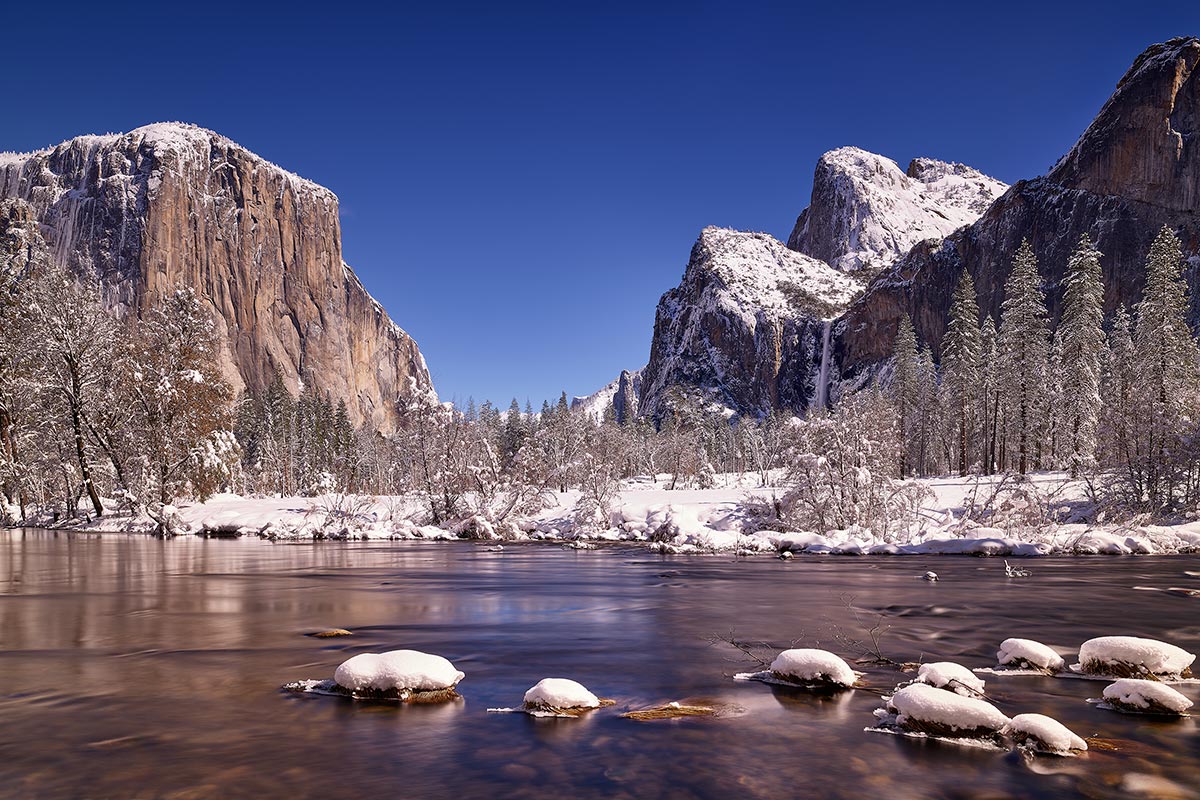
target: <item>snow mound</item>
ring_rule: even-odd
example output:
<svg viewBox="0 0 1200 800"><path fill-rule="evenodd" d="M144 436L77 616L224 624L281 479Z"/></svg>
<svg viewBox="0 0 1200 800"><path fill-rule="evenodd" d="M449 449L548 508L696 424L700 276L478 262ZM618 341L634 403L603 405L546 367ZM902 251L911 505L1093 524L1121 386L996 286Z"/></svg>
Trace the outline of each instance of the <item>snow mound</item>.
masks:
<svg viewBox="0 0 1200 800"><path fill-rule="evenodd" d="M1000 666L1006 666L1018 669L1032 669L1053 672L1063 669L1065 663L1062 657L1050 647L1037 641L1020 638L1008 638L1003 641L997 654L997 659Z"/></svg>
<svg viewBox="0 0 1200 800"><path fill-rule="evenodd" d="M1086 674L1101 675L1123 678L1142 676L1157 680L1176 680L1192 676L1190 666L1197 656L1171 644L1151 639L1125 636L1106 636L1092 639L1084 643L1080 650L1080 663L1072 666L1073 670Z"/></svg>
<svg viewBox="0 0 1200 800"><path fill-rule="evenodd" d="M852 687L859 675L840 657L833 653L818 649L799 648L782 651L774 660L768 670L777 678L799 684L816 683Z"/></svg>
<svg viewBox="0 0 1200 800"><path fill-rule="evenodd" d="M947 690L963 696L972 697L984 694L985 682L965 667L952 662L933 662L920 665L917 676L916 682Z"/></svg>
<svg viewBox="0 0 1200 800"><path fill-rule="evenodd" d="M1074 751L1084 751L1088 749L1086 742L1059 722L1045 715L1033 713L1015 715L1010 721L1004 732L1018 744L1038 751L1059 755L1069 755Z"/></svg>
<svg viewBox="0 0 1200 800"><path fill-rule="evenodd" d="M895 724L904 730L942 736L958 736L968 738L985 738L999 733L1011 720L990 703L976 698L966 697L922 683L914 683L900 689L887 701L887 711L895 715Z"/></svg>
<svg viewBox="0 0 1200 800"><path fill-rule="evenodd" d="M598 708L601 700L581 684L573 680L562 678L544 678L526 692L523 699L526 706L559 709L584 708Z"/></svg>
<svg viewBox="0 0 1200 800"><path fill-rule="evenodd" d="M353 693L368 692L390 693L396 692L403 696L408 693L451 689L465 677L464 673L455 669L451 662L440 656L412 650L397 650L381 654L365 653L354 656L341 664L335 671L334 680L339 686Z"/></svg>
<svg viewBox="0 0 1200 800"><path fill-rule="evenodd" d="M1104 703L1117 710L1141 713L1173 714L1178 715L1186 714L1194 703L1181 693L1171 687L1155 681L1127 678L1118 680L1106 687L1103 692Z"/></svg>

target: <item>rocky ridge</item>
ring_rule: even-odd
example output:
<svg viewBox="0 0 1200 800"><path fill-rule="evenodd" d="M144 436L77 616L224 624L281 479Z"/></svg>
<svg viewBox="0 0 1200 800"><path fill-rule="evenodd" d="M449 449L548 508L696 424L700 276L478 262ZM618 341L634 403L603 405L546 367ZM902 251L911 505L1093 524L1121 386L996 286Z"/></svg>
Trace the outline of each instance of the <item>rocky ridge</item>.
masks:
<svg viewBox="0 0 1200 800"><path fill-rule="evenodd" d="M826 262L837 269L868 278L891 264L920 241L941 238L977 219L1008 186L968 166L925 158L914 159L905 172L891 159L850 146L823 153L816 166L810 205L800 215L788 241L789 248Z"/></svg>
<svg viewBox="0 0 1200 800"><path fill-rule="evenodd" d="M665 293L658 304L649 362L642 372L639 414L653 418L661 417L674 389L685 389L695 401L727 413L766 414L772 407L807 408L820 395L819 366L828 321L837 316L862 289L862 283L818 260L796 253L766 234L707 227L695 243L680 286Z"/></svg>
<svg viewBox="0 0 1200 800"><path fill-rule="evenodd" d="M397 425L397 404L413 397L435 398L428 370L416 343L390 319L342 259L337 197L327 189L273 165L222 136L193 125L163 122L121 134L77 137L52 148L26 154L0 154L0 198L22 201L34 216L57 264L100 282L105 300L116 313L138 313L176 285L192 286L216 313L224 372L237 389L263 389L278 372L295 393L304 384L346 402L353 422L386 431Z"/></svg>
<svg viewBox="0 0 1200 800"><path fill-rule="evenodd" d="M919 338L937 350L944 331L953 287L964 268L973 275L982 311L998 317L1005 279L1020 242L1027 237L1038 257L1053 318L1060 313L1063 279L1070 252L1085 232L1100 250L1106 288L1105 309L1110 314L1120 303L1131 309L1139 301L1144 278L1144 264L1151 240L1165 224L1180 235L1188 268L1184 271L1196 298L1200 265L1200 89L1200 39L1184 37L1151 46L1135 60L1097 116L1070 151L1043 177L1017 183L972 224L937 243L921 243L876 279L836 325L833 349L842 372L859 382L889 356L896 327L905 312L912 316ZM1200 306L1193 302L1192 324L1200 323Z"/></svg>

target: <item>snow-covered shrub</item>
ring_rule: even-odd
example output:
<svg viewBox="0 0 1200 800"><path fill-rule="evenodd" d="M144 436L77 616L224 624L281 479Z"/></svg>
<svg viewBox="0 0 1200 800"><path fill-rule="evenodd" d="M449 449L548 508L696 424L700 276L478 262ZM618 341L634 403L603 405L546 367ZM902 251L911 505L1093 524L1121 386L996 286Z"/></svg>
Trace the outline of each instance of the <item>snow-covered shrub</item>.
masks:
<svg viewBox="0 0 1200 800"><path fill-rule="evenodd" d="M1118 680L1106 687L1103 692L1103 701L1116 710L1128 712L1167 715L1184 715L1193 705L1192 701L1176 690L1159 682L1139 679L1126 678Z"/></svg>
<svg viewBox="0 0 1200 800"><path fill-rule="evenodd" d="M890 541L896 533L909 531L919 524L917 512L930 491L923 483L898 479L899 437L890 403L875 391L864 391L845 399L833 414L812 417L798 427L798 452L793 456L786 478L788 490L779 503L780 518L791 528L821 533L855 527L868 528L883 541Z"/></svg>
<svg viewBox="0 0 1200 800"><path fill-rule="evenodd" d="M1086 742L1059 722L1047 716L1035 713L1027 713L1014 716L1003 731L1007 735L1019 746L1036 751L1056 755L1067 755L1088 749Z"/></svg>
<svg viewBox="0 0 1200 800"><path fill-rule="evenodd" d="M356 697L379 699L406 699L415 693L446 692L453 689L465 676L443 657L414 650L397 650L380 654L366 653L356 655L339 665L334 674L335 684Z"/></svg>
<svg viewBox="0 0 1200 800"><path fill-rule="evenodd" d="M371 525L375 520L372 512L375 501L375 497L341 493L333 493L321 496L310 508L306 515L314 530L314 538L339 539L352 538Z"/></svg>
<svg viewBox="0 0 1200 800"><path fill-rule="evenodd" d="M998 664L1003 667L1041 671L1052 674L1064 668L1065 663L1062 657L1050 647L1034 640L1018 638L1008 638L1003 641L997 654Z"/></svg>
<svg viewBox="0 0 1200 800"><path fill-rule="evenodd" d="M1153 680L1174 680L1190 677L1192 673L1190 667L1196 656L1176 646L1156 640L1125 636L1105 636L1089 640L1080 647L1080 663L1073 667L1086 674L1109 676L1119 678L1147 678Z"/></svg>
<svg viewBox="0 0 1200 800"><path fill-rule="evenodd" d="M984 695L985 682L968 669L958 664L950 662L932 662L923 664L918 669L918 673L915 681L938 688L949 690L961 695L971 697Z"/></svg>

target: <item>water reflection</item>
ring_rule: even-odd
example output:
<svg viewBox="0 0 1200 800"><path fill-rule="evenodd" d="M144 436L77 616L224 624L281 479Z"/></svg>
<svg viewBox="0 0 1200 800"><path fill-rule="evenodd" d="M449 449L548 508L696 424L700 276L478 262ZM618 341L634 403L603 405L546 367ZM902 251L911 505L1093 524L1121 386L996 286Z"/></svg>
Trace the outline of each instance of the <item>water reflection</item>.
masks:
<svg viewBox="0 0 1200 800"><path fill-rule="evenodd" d="M1197 599L1133 587L1200 587L1200 558L1036 560L1030 579L1005 579L1000 561L944 557L929 566L909 559L751 559L650 557L638 550L567 551L531 545L490 552L469 544L274 544L250 540L154 539L20 531L0 533L0 796L22 797L228 796L232 795L494 797L781 797L1119 796L1151 778L1187 787L1200 782L1200 734L1193 718L1172 723L1118 715L1086 704L1103 683L988 676L988 692L1006 713L1048 712L1079 733L1116 741L1120 749L1071 760L1035 760L864 733L881 692L908 678L888 668L864 667L869 688L823 697L731 678L753 666L708 639L724 634L782 649L795 642L847 652L848 640L869 641L866 629L880 622L880 648L896 661L959 660L976 667L992 663L1001 638L1024 635L1071 652L1090 636L1117 633L1167 638L1194 652L1200 649ZM437 706L369 706L337 698L287 695L278 688L289 680L328 677L349 654L403 647L444 654L466 673L460 702ZM525 690L544 676L570 676L619 704L577 721L485 714L485 708L518 704ZM621 710L694 699L740 712L713 719L635 722L616 717ZM347 639L321 640L304 635L337 626L355 632ZM930 566L943 578L933 585L918 578ZM1198 686L1183 691L1200 701Z"/></svg>

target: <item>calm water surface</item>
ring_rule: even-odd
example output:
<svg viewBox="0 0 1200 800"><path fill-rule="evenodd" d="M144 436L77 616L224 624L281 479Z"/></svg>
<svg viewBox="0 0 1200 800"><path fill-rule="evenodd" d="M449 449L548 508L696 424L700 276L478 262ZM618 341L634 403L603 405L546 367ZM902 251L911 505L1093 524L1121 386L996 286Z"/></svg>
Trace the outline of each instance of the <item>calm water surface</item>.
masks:
<svg viewBox="0 0 1200 800"><path fill-rule="evenodd" d="M1048 712L1082 735L1113 739L1121 749L1073 759L1037 759L864 733L879 697L862 689L827 699L730 680L732 673L753 667L706 638L727 633L783 648L795 639L847 653L836 634L862 632L847 596L866 621L886 617L882 651L896 660L955 660L973 667L991 665L1000 639L1024 635L1073 652L1087 637L1117 633L1161 638L1200 652L1200 600L1133 587L1200 588L1200 557L1047 559L1025 562L1033 577L1007 580L1000 560L969 558L769 558L659 557L632 548L577 552L546 546L509 546L501 553L470 544L366 543L273 544L265 542L80 535L29 530L0 532L0 795L7 797L670 797L1129 797L1132 781L1195 794L1200 782L1200 732L1195 718L1166 722L1105 712L1084 702L1104 685L1088 681L989 677L989 693L1005 713ZM330 677L338 663L354 653L417 648L445 655L466 673L460 702L436 707L382 706L278 691L287 680ZM484 713L488 707L518 704L525 689L546 675L572 677L619 704L582 720L542 720ZM617 711L674 700L704 700L741 708L734 717L641 723L617 718ZM885 690L901 679L895 671L871 668L868 683ZM319 641L304 634L333 627L351 629L354 637ZM931 585L918 577L931 567L943 578ZM1200 701L1200 686L1182 690Z"/></svg>

